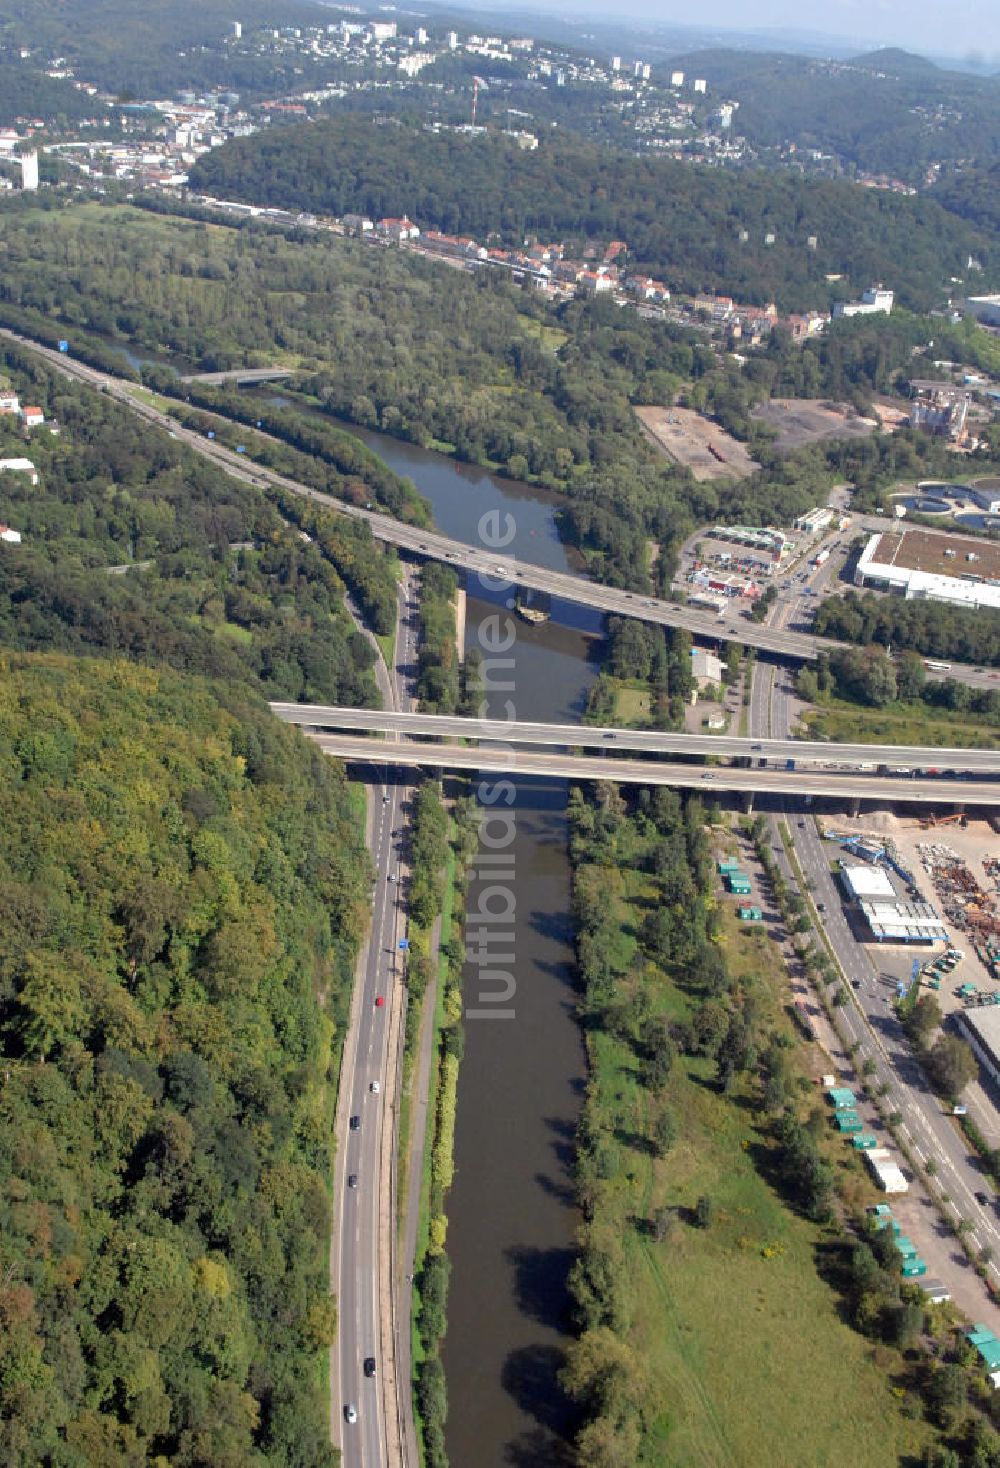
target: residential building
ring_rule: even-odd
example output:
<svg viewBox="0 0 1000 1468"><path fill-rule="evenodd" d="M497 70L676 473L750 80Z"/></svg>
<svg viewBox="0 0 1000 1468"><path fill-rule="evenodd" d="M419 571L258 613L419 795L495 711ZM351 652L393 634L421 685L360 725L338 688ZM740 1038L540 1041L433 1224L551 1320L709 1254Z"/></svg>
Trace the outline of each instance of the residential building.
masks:
<svg viewBox="0 0 1000 1468"><path fill-rule="evenodd" d="M28 474L32 485L39 485L39 476L32 461L22 457L0 458L0 474L7 472L16 472Z"/></svg>
<svg viewBox="0 0 1000 1468"><path fill-rule="evenodd" d="M24 427L29 428L40 426L44 423L44 413L40 408L24 406L20 411L20 421Z"/></svg>
<svg viewBox="0 0 1000 1468"><path fill-rule="evenodd" d="M385 218L378 221L375 227L375 231L379 236L397 244L406 241L418 238L420 234L420 229L406 217L401 218Z"/></svg>
<svg viewBox="0 0 1000 1468"><path fill-rule="evenodd" d="M20 532L4 525L0 525L0 541L16 544L20 544L22 540Z"/></svg>

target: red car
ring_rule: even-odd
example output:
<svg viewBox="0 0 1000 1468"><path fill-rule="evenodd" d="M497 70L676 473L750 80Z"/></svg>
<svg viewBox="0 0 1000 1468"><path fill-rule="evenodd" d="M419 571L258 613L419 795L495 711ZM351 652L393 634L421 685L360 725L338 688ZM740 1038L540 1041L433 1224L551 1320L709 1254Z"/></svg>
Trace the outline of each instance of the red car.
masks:
<svg viewBox="0 0 1000 1468"><path fill-rule="evenodd" d="M383 996L380 995L375 998L375 1007L379 1008L384 1007L385 1001Z"/></svg>

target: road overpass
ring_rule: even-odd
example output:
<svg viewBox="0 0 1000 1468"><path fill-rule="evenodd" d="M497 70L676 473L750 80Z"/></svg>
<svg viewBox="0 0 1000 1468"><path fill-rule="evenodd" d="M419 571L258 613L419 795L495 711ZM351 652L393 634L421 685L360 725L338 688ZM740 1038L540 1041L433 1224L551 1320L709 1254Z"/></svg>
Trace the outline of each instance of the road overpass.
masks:
<svg viewBox="0 0 1000 1468"><path fill-rule="evenodd" d="M180 381L186 383L212 385L220 385L231 382L237 384L255 384L284 379L295 375L295 369L287 368L267 368L257 369L243 368L215 372L181 375Z"/></svg>
<svg viewBox="0 0 1000 1468"><path fill-rule="evenodd" d="M105 392L151 424L158 427L242 481L260 487L274 487L367 523L374 538L422 558L443 561L478 575L498 590L520 586L608 613L687 630L691 635L720 642L736 642L790 661L814 661L820 652L848 645L809 634L751 622L732 612L722 615L594 583L579 576L545 568L430 531L408 525L386 514L354 506L267 468L186 427L138 394L135 384L79 362L3 327L0 336L38 354L55 370ZM948 676L975 687L996 688L989 671L953 663ZM489 512L489 537L495 547L503 543L506 526L502 512Z"/></svg>
<svg viewBox="0 0 1000 1468"><path fill-rule="evenodd" d="M795 760L798 767L805 763L833 768L851 765L864 767L889 766L889 772L912 769L991 773L1000 776L1000 750L945 749L922 746L871 745L769 738L756 740L744 737L486 719L281 702L271 702L270 709L284 721L310 728L443 738L497 741L504 743L604 749L613 742L617 749L685 756L702 755L732 758L744 757L754 762Z"/></svg>
<svg viewBox="0 0 1000 1468"><path fill-rule="evenodd" d="M883 805L899 804L1000 806L1000 781L927 778L902 780L898 777L819 771L756 769L721 767L712 769L675 762L553 753L529 748L503 748L449 744L421 744L407 739L384 744L362 736L307 731L309 737L326 753L350 763L389 767L431 767L576 780L597 780L713 791L736 791L748 796L778 793L792 797L837 798L847 802L870 800Z"/></svg>

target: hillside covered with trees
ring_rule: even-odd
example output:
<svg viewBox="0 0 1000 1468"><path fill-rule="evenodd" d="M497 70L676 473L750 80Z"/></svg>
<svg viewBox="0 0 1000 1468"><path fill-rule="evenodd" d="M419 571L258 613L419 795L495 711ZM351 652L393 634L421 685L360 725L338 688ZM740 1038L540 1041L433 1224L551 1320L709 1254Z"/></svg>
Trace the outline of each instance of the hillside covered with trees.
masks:
<svg viewBox="0 0 1000 1468"><path fill-rule="evenodd" d="M970 253L990 264L989 239L928 200L858 189L846 183L811 181L788 173L727 172L655 158L629 156L560 134L545 137L535 152L525 152L500 134L472 137L454 132L431 133L391 120L343 117L267 131L232 141L200 159L191 172L192 187L226 197L338 215L354 211L374 217L408 214L422 227L518 243L531 233L546 240L626 240L633 265L663 277L674 290L721 290L749 303L776 300L785 310L830 304L829 273L843 274L856 290L876 280L892 281L901 302L919 310L938 304L952 276L963 274ZM773 246L763 243L766 232L776 235ZM808 236L817 236L817 249L807 247Z"/></svg>
<svg viewBox="0 0 1000 1468"><path fill-rule="evenodd" d="M992 159L1000 146L1000 79L943 69L917 55L890 47L848 60L830 60L783 53L728 50L721 48L684 55L672 64L706 80L713 95L722 95L740 103L734 129L758 147L774 147L794 141L800 148L827 151L858 171L884 173L921 186L929 164L966 158Z"/></svg>
<svg viewBox="0 0 1000 1468"><path fill-rule="evenodd" d="M331 1464L325 1405L326 1350L336 1325L328 1290L327 1246L336 1018L344 1011L367 888L367 859L342 772L240 690L121 662L5 653L0 660L0 731L3 923L0 927L0 1025L4 1054L0 1156L3 1275L0 1284L0 1458L9 1463Z"/></svg>
<svg viewBox="0 0 1000 1468"><path fill-rule="evenodd" d="M320 542L307 543L259 493L232 478L164 434L155 432L105 397L55 375L28 353L0 347L0 372L6 367L23 400L36 403L61 427L58 436L37 432L28 448L40 482L9 472L0 480L2 517L22 534L22 543L0 558L0 641L9 648L110 654L173 667L257 689L272 698L311 699L367 704L376 702L372 647L354 626L343 605L346 579L372 602L396 604L392 564L364 527L341 519ZM25 449L16 432L16 419L0 416L0 457L20 456Z"/></svg>

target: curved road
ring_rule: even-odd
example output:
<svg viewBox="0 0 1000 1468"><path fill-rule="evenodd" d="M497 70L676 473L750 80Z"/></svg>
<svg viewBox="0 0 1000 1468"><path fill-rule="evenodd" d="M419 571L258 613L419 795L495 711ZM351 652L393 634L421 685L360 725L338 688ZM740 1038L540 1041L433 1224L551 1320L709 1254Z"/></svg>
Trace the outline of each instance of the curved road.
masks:
<svg viewBox="0 0 1000 1468"><path fill-rule="evenodd" d="M819 652L845 645L788 628L753 623L729 613L719 616L693 608L601 585L569 573L558 572L508 557L502 552L507 529L504 516L497 511L491 535L498 550L488 552L429 530L414 528L385 514L356 507L269 470L183 426L145 400L132 383L76 361L2 327L0 335L40 355L56 370L104 391L131 410L244 481L259 486L272 485L368 523L374 537L420 556L446 561L494 580L498 587L515 584L608 612L653 623L683 628L698 636L721 642L732 641L796 661L814 661ZM990 671L954 664L948 676L976 687L995 687Z"/></svg>

